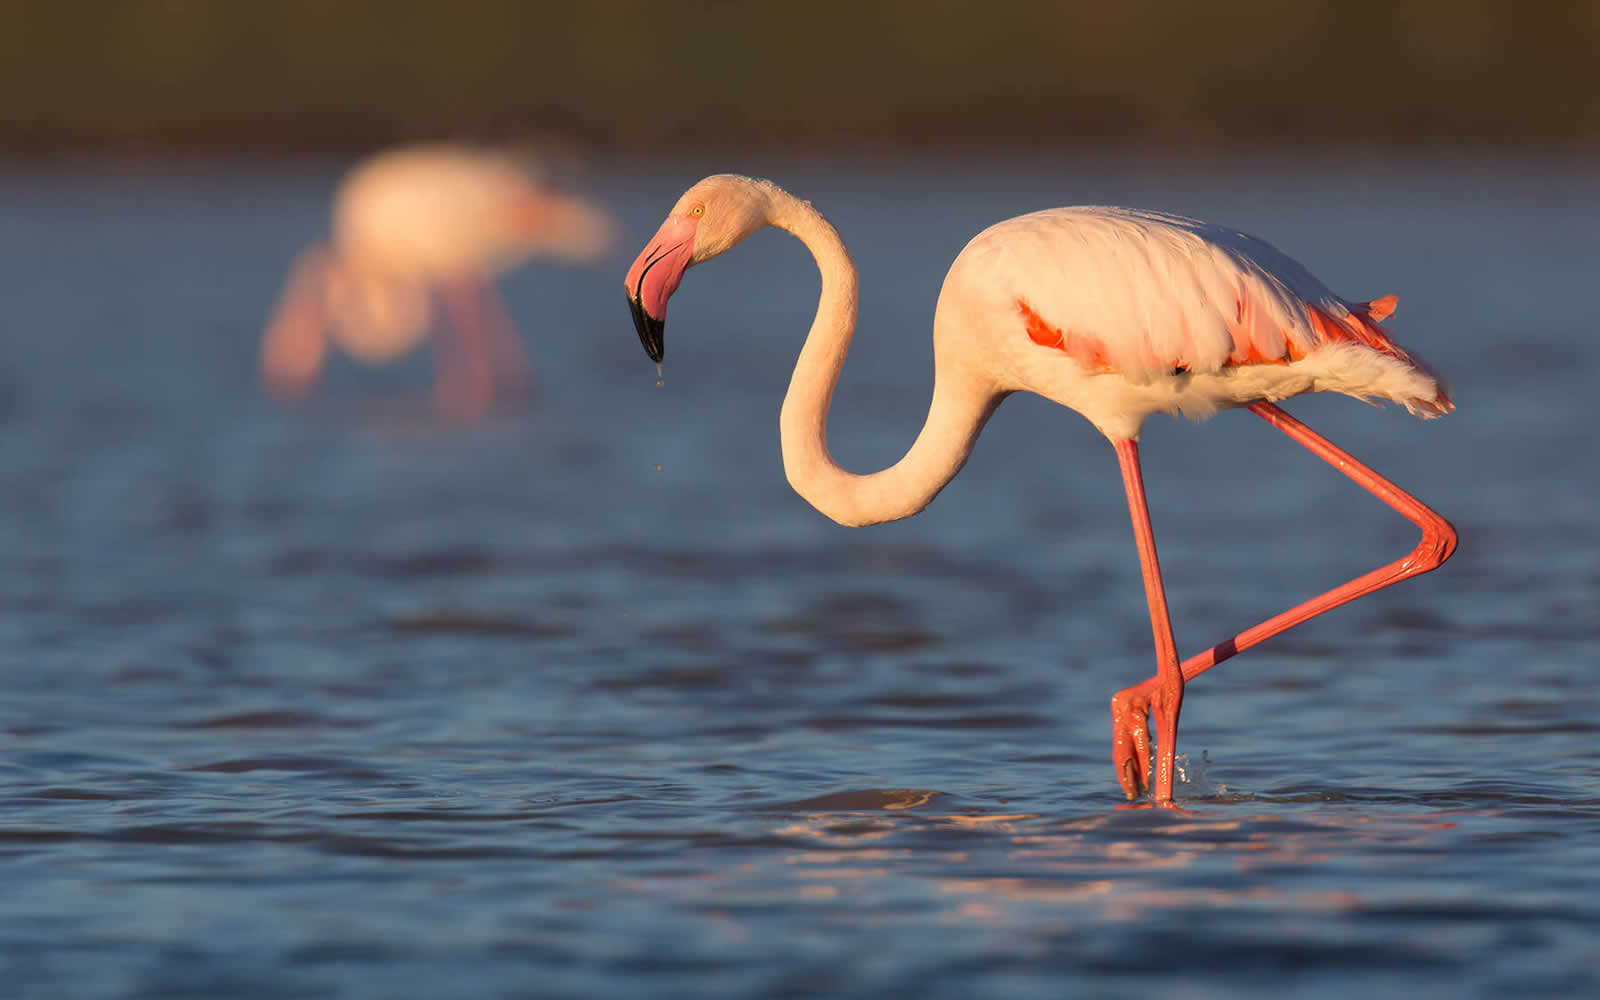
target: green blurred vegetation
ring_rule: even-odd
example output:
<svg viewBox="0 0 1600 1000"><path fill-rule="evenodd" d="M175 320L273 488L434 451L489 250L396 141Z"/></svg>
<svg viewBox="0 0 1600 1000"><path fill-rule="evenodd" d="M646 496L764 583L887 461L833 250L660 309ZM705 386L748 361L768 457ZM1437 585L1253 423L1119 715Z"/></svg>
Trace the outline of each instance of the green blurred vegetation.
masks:
<svg viewBox="0 0 1600 1000"><path fill-rule="evenodd" d="M596 0L563 4L505 0L0 0L0 153L79 151L268 152L350 150L413 137L505 138L552 134L613 151L735 145L956 147L999 144L1010 148L1170 145L1196 148L1381 145L1420 147L1497 145L1580 150L1600 149L1600 4L1590 2L1290 0L1002 2L821 0L793 3Z"/></svg>

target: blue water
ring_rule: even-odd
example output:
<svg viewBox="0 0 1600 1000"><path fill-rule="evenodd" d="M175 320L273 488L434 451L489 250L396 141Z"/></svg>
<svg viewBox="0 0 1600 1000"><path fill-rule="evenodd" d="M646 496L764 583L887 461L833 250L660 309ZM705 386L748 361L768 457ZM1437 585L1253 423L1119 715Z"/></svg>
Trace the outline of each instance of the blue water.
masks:
<svg viewBox="0 0 1600 1000"><path fill-rule="evenodd" d="M1112 996L1589 996L1600 987L1600 700L1595 687L1600 591L1592 413L1600 364L1590 300L1600 248L1600 172L1560 162L1372 161L1334 170L1275 160L799 161L732 157L596 169L583 184L623 218L627 245L596 271L536 262L503 283L539 371L534 401L468 428L440 423L429 410L427 357L381 372L336 365L310 406L285 411L253 384L254 343L292 254L320 231L339 163L9 167L0 173L0 788L0 962L9 995L81 997ZM1125 810L1110 762L1109 695L1153 670L1142 591L1112 450L1077 416L1015 397L994 418L968 468L922 517L872 529L835 527L789 492L776 448L776 410L816 294L816 274L798 243L772 231L689 275L671 310L664 386L638 347L619 275L684 186L726 168L771 175L834 219L863 269L863 321L832 418L835 456L864 471L899 457L927 406L931 309L946 266L973 232L1005 216L1058 203L1127 203L1209 218L1264 235L1351 298L1400 294L1399 336L1453 380L1459 412L1432 424L1337 397L1293 400L1289 409L1453 519L1463 543L1450 564L1249 651L1191 684L1183 716L1184 811ZM1197 425L1157 417L1143 453L1180 646L1188 653L1409 550L1416 529L1247 413Z"/></svg>

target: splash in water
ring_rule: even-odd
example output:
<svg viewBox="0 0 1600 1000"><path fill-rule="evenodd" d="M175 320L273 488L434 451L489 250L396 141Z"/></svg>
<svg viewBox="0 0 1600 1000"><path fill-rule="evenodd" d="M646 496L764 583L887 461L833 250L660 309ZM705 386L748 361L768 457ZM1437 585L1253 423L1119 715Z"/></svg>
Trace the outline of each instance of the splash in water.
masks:
<svg viewBox="0 0 1600 1000"><path fill-rule="evenodd" d="M1175 780L1184 786L1185 791L1188 795L1196 797L1216 797L1228 795L1228 788L1223 783L1210 781L1206 773L1211 763L1208 756L1208 752L1203 750L1201 757L1197 762L1191 762L1187 754L1179 754L1175 759Z"/></svg>

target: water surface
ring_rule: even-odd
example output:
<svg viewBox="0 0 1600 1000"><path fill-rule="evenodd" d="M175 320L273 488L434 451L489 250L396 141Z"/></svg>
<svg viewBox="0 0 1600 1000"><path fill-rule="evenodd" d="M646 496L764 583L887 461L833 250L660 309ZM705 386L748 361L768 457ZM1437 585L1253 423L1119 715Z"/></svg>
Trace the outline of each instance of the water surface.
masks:
<svg viewBox="0 0 1600 1000"><path fill-rule="evenodd" d="M380 373L338 364L307 408L283 411L253 386L254 342L292 254L321 230L338 163L0 172L0 473L1 851L0 962L21 996L1145 996L1167 987L1192 997L1585 995L1600 985L1600 701L1593 684L1600 595L1590 414L1599 361L1586 296L1600 252L1600 177L1563 164L1420 162L1328 170L1296 164L1085 160L866 164L752 158L601 171L585 184L623 217L628 243L598 271L535 262L503 286L539 368L536 399L471 428L440 424L428 408L426 357ZM1152 671L1142 591L1112 450L1079 418L1033 398L1005 404L963 474L920 518L865 530L835 527L788 490L777 453L776 410L816 295L816 273L798 243L771 231L689 276L674 303L662 387L629 326L619 275L683 186L719 168L766 174L813 201L837 223L863 269L862 326L831 421L835 456L863 472L898 458L926 410L931 310L947 263L988 222L1055 203L1124 203L1206 217L1264 235L1353 299L1400 294L1396 331L1453 381L1459 412L1433 424L1337 397L1293 401L1292 411L1453 519L1463 546L1447 568L1330 614L1197 679L1184 709L1185 812L1123 809L1109 761L1109 695ZM1248 413L1197 426L1157 417L1144 437L1146 473L1181 648L1190 652L1409 550L1415 529Z"/></svg>

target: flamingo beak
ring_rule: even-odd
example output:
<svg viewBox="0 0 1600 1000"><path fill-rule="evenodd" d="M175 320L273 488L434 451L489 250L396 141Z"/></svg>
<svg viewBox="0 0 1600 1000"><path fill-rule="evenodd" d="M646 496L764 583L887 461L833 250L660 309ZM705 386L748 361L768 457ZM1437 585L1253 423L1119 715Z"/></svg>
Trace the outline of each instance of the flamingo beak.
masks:
<svg viewBox="0 0 1600 1000"><path fill-rule="evenodd" d="M660 363L664 354L664 319L659 319L647 313L637 288L629 297L629 304L635 326L643 346L651 360Z"/></svg>
<svg viewBox="0 0 1600 1000"><path fill-rule="evenodd" d="M694 239L699 219L688 216L673 216L668 218L628 271L624 284L636 328L645 351L654 362L661 363L664 351L663 333L667 302L680 284L684 271L692 264Z"/></svg>

